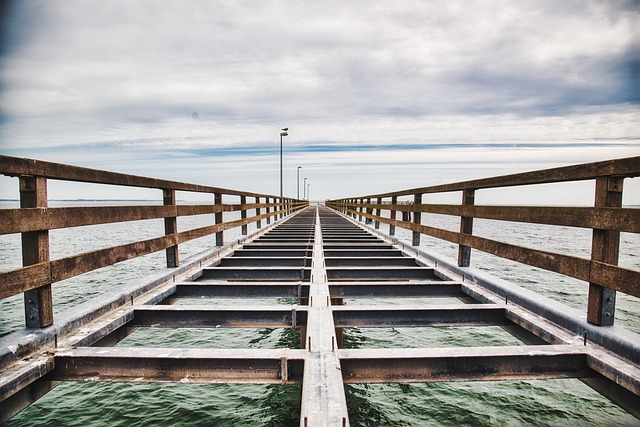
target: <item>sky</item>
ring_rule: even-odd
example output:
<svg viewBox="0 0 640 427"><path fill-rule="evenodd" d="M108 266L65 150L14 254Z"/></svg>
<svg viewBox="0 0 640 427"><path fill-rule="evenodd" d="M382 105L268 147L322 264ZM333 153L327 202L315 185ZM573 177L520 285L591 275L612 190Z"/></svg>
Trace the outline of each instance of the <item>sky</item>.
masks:
<svg viewBox="0 0 640 427"><path fill-rule="evenodd" d="M370 194L526 171L640 155L640 4L631 0L492 0L314 1L42 0L0 1L0 154L268 194L279 194L280 128L289 127L289 135L283 139L284 196L303 197L305 177L311 200ZM564 187L550 186L477 194L477 201L509 203L593 203L593 183ZM50 182L49 198L154 198L157 192ZM640 204L640 178L625 180L625 203ZM17 180L0 176L0 198L17 198Z"/></svg>

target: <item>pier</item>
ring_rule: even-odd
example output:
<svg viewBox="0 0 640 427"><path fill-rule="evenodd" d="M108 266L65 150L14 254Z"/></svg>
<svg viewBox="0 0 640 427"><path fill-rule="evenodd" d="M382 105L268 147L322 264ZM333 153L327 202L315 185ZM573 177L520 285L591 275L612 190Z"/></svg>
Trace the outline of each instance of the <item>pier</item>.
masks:
<svg viewBox="0 0 640 427"><path fill-rule="evenodd" d="M615 160L386 193L358 195L311 205L308 201L83 168L34 160L0 156L0 174L15 177L20 190L20 208L0 210L0 234L21 234L23 268L0 272L0 298L25 295L25 327L0 338L0 423L5 422L64 381L301 384L300 426L350 426L344 384L441 382L577 378L640 419L640 335L614 325L616 292L640 298L640 272L618 266L620 233L640 233L640 209L622 207L623 181L640 175L640 157ZM139 328L196 328L293 328L300 334L300 347L263 349L129 348L115 345ZM408 344L403 348L343 348L345 328L479 327L498 326L522 342L516 346L421 348ZM68 278L157 251L166 252L166 268L140 283L136 282L54 316L51 287ZM582 313L471 267L472 251L480 251L584 281L590 295ZM521 223L592 229L591 258L530 248L473 235L474 218ZM164 236L55 259L49 259L49 230L150 219L164 220ZM488 189L590 180L595 182L594 207L484 206L475 204L476 193ZM57 180L158 189L157 206L48 207L47 180ZM421 235L434 237L458 246L458 259L449 259L420 247ZM212 248L196 256L181 259L180 244L210 235ZM460 232L424 224L423 213L459 217ZM177 224L181 217L211 214L212 225L180 232ZM425 194L459 192L460 205L423 203ZM209 193L211 204L191 205L179 203L175 192ZM377 304L379 299L433 298L447 303L426 305L421 303ZM248 303L214 307L197 301L223 298L243 300ZM286 299L287 303L251 306L250 299ZM412 232L410 245L398 240L399 228ZM224 232L238 228L242 238L229 240ZM347 299L361 301L356 305L343 303Z"/></svg>

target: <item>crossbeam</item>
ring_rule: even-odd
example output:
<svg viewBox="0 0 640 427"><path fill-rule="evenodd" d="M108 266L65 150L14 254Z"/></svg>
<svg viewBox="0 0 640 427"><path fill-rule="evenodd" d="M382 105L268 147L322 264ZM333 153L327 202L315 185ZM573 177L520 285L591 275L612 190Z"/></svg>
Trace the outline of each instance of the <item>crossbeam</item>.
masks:
<svg viewBox="0 0 640 427"><path fill-rule="evenodd" d="M440 306L436 307L378 306L337 306L333 307L334 320L337 327L408 327L431 326L468 326L491 325L506 325L511 323L505 318L505 309L491 305L468 305L461 307L448 307Z"/></svg>
<svg viewBox="0 0 640 427"><path fill-rule="evenodd" d="M233 349L106 348L80 348L57 351L54 356L55 369L45 378L52 381L70 380L74 381L139 382L219 383L301 383L304 363L303 350Z"/></svg>
<svg viewBox="0 0 640 427"><path fill-rule="evenodd" d="M482 347L410 349L339 350L344 382L349 383L402 382L433 382L456 381L570 378L584 378L596 375L587 367L587 355L569 346L552 346Z"/></svg>
<svg viewBox="0 0 640 427"><path fill-rule="evenodd" d="M214 327L289 327L306 325L307 313L306 307L288 307L283 305L267 307L263 306L227 307L220 307L185 305L157 305L155 306L143 306L134 308L134 317L128 325L139 327L181 327L185 328Z"/></svg>
<svg viewBox="0 0 640 427"><path fill-rule="evenodd" d="M176 284L176 291L170 296L173 298L214 298L218 297L273 298L307 298L309 294L309 287L308 283L282 282L234 282L230 283L224 282L183 282Z"/></svg>

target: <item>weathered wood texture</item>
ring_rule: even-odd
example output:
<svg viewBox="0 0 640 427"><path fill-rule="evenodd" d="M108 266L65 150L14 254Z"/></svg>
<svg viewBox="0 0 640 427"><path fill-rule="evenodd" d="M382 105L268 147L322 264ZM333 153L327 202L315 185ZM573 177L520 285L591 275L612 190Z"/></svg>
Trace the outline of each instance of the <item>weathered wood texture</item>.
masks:
<svg viewBox="0 0 640 427"><path fill-rule="evenodd" d="M514 174L480 179L448 184L404 190L393 192L369 195L364 197L378 197L407 196L415 194L423 194L459 191L467 189L482 189L552 183L574 181L588 180L606 176L633 177L640 176L640 156L635 157L562 167Z"/></svg>
<svg viewBox="0 0 640 427"><path fill-rule="evenodd" d="M167 267L179 266L178 244L212 234L216 234L216 244L223 245L223 231L241 226L245 235L247 225L270 217L294 212L308 205L306 201L260 194L117 173L29 159L23 159L0 155L0 174L19 177L21 204L19 209L0 209L0 234L22 233L23 268L10 271L0 272L0 299L21 293L25 294L26 319L28 327L42 327L50 325L54 319L51 298L51 284L81 274L119 262L166 249ZM165 235L158 237L79 254L56 260L49 260L48 230L82 226L144 220L164 219ZM52 179L101 184L154 188L162 191L163 206L118 206L51 208L47 205L46 179ZM179 232L177 223L180 216L214 214L215 225ZM176 191L209 193L214 196L213 205L177 205ZM241 219L224 222L223 212L241 211ZM222 203L223 196L240 196L240 204ZM246 204L246 196L255 197L256 203ZM256 215L248 217L247 210L255 210ZM267 203L259 203L262 196ZM262 208L266 209L266 214L260 214Z"/></svg>
<svg viewBox="0 0 640 427"><path fill-rule="evenodd" d="M640 233L640 209L621 208L623 179L640 176L640 157L628 158L482 179L457 183L328 201L327 205L366 222L382 222L390 225L390 230L395 230L396 226L412 231L414 245L419 245L419 236L423 234L459 244L459 266L469 266L471 248L533 266L570 276L590 283L588 319L591 323L602 325L613 324L615 304L615 291L620 291L640 298L640 272L617 266L620 232ZM472 235L474 218L540 224L577 227L593 229L592 258L588 259L521 246ZM482 189L577 181L596 180L596 194L594 207L521 206L474 206L475 192ZM460 217L460 233L421 224L422 212ZM432 204L422 204L421 195L453 191L463 191L462 205ZM397 211L413 214L413 220L406 218L402 221L396 220ZM413 203L397 203L400 196L414 196ZM380 212L389 211L388 218ZM383 198L391 198L390 202L383 202ZM369 203L375 196L377 203Z"/></svg>
<svg viewBox="0 0 640 427"><path fill-rule="evenodd" d="M26 325L30 328L46 327L53 323L53 307L50 276L37 286L28 290L24 295ZM48 262L50 258L49 245L49 234L47 230L41 230L21 233L23 266L27 267ZM47 194L47 183L45 178L41 177L26 176L20 178L19 184L21 208L46 208L48 203Z"/></svg>

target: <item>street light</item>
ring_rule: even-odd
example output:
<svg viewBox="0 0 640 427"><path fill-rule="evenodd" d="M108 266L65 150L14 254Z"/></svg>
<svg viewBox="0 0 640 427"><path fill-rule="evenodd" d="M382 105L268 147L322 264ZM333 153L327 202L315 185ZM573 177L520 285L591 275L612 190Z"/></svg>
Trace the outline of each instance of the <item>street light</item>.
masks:
<svg viewBox="0 0 640 427"><path fill-rule="evenodd" d="M307 186L307 200L310 200L310 183L308 183Z"/></svg>
<svg viewBox="0 0 640 427"><path fill-rule="evenodd" d="M299 166L297 168L297 197L298 201L300 199L299 190L299 175L300 169L303 167Z"/></svg>
<svg viewBox="0 0 640 427"><path fill-rule="evenodd" d="M309 178L304 178L303 190L304 194L303 199L306 200L306 195L307 179Z"/></svg>
<svg viewBox="0 0 640 427"><path fill-rule="evenodd" d="M280 134L280 196L282 199L283 193L283 151L282 138L286 136L288 136L288 128L283 128L281 133Z"/></svg>

